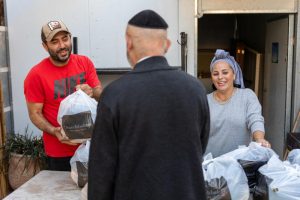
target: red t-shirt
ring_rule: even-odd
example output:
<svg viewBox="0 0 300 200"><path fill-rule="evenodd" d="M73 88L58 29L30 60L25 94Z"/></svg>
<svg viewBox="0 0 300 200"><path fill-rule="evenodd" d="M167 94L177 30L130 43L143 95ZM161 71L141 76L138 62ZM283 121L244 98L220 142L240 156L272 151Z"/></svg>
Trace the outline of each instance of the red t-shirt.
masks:
<svg viewBox="0 0 300 200"><path fill-rule="evenodd" d="M75 85L86 83L93 88L100 84L95 68L92 62L88 57L79 55L71 54L70 59L67 65L60 67L53 65L49 58L44 59L30 70L24 82L24 92L27 102L43 103L43 115L53 126L58 127L60 126L57 121L57 116L60 103L64 98L75 91ZM62 157L73 156L74 153L78 146L74 146L61 143L56 137L43 131L43 138L45 147L45 151L48 156L55 157Z"/></svg>

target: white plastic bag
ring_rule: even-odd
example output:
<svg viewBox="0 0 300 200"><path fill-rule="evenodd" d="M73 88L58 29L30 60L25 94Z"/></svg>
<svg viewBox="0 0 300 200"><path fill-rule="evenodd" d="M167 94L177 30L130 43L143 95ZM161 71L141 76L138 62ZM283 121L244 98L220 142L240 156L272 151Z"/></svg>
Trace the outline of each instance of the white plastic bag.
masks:
<svg viewBox="0 0 300 200"><path fill-rule="evenodd" d="M64 115L68 115L75 114L86 111L91 111L92 115L93 122L95 122L97 109L97 101L94 99L90 97L84 92L82 90L78 90L65 98L65 99L61 101L58 113L57 120L60 125L62 125L62 118Z"/></svg>
<svg viewBox="0 0 300 200"><path fill-rule="evenodd" d="M300 165L300 149L293 149L293 150L289 152L287 159L291 164L296 164Z"/></svg>
<svg viewBox="0 0 300 200"><path fill-rule="evenodd" d="M82 187L87 183L88 175L88 163L90 144L90 140L85 141L87 142L81 144L75 152L74 156L72 157L70 161L71 169L71 177L74 182L80 187Z"/></svg>
<svg viewBox="0 0 300 200"><path fill-rule="evenodd" d="M247 147L244 146L232 151L222 155L223 156L225 156L233 158L237 160L241 160L254 161L268 161L273 155L277 155L272 149L261 146L259 143L254 142L250 142L249 146Z"/></svg>
<svg viewBox="0 0 300 200"><path fill-rule="evenodd" d="M300 183L300 172L294 166L287 162L282 162L278 157L274 155L270 159L266 165L262 166L259 170L262 174L268 177L267 182L269 189L269 199L276 200L299 200L300 196L300 189L299 191Z"/></svg>
<svg viewBox="0 0 300 200"><path fill-rule="evenodd" d="M202 167L205 181L209 181L216 178L221 178L222 176L226 179L232 200L248 200L249 198L249 191L247 178L244 171L243 170L239 163L234 159L230 157L224 157L226 156L218 157L213 159L210 153L208 155L204 157L204 162L203 160Z"/></svg>
<svg viewBox="0 0 300 200"><path fill-rule="evenodd" d="M64 99L61 103L58 111L57 122L61 125L63 129L62 134L67 135L70 140L75 142L77 141L81 142L86 139L91 137L91 134L93 129L93 125L95 121L97 112L97 101L90 97L84 92L82 90L78 90Z"/></svg>
<svg viewBox="0 0 300 200"><path fill-rule="evenodd" d="M258 169L263 165L267 163L267 161L273 156L271 155L276 155L276 154L272 149L261 146L261 144L254 142L250 142L250 143L247 147L245 146L240 147L237 149L227 153L221 156L225 156L233 158L237 160L242 167L243 168L248 180L248 184L250 191L250 193L254 193L256 189L256 187L259 183L259 178L260 174L258 173Z"/></svg>
<svg viewBox="0 0 300 200"><path fill-rule="evenodd" d="M88 199L87 196L88 184L87 182L83 188L82 187L81 194L81 200L87 200Z"/></svg>

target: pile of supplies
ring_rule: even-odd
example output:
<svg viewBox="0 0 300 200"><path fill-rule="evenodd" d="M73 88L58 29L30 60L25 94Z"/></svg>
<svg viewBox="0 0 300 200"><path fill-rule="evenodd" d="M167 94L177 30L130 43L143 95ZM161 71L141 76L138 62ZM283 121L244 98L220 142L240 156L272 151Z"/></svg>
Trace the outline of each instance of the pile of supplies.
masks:
<svg viewBox="0 0 300 200"><path fill-rule="evenodd" d="M287 160L281 161L278 156L272 149L264 147L255 142L251 142L248 146L242 146L230 152L215 158L210 153L205 156L202 164L202 168L205 181L207 196L209 200L247 200L251 199L256 200L300 200L300 149L294 149L288 153ZM62 128L67 140L77 143L81 143L70 161L71 167L71 177L78 187L83 187L82 192L82 199L87 199L88 164L90 141L96 117L97 107L97 102L82 91L78 90L64 99L61 103L58 114L58 121Z"/></svg>
<svg viewBox="0 0 300 200"><path fill-rule="evenodd" d="M90 144L90 139L92 134L97 112L97 101L89 96L84 92L82 90L78 90L67 97L62 101L59 108L58 115L57 119L62 128L62 133L67 140L74 143L81 143L73 156L70 161L71 169L71 177L78 187L82 188L82 199L86 199L88 175L88 163Z"/></svg>
<svg viewBox="0 0 300 200"><path fill-rule="evenodd" d="M290 152L286 161L281 161L276 153L272 149L263 147L259 143L252 142L246 147L240 147L235 150L215 158L214 159L210 153L205 156L202 165L208 199L229 200L227 199L238 200L246 200L251 199L256 200L295 200L300 198L300 149L295 149Z"/></svg>

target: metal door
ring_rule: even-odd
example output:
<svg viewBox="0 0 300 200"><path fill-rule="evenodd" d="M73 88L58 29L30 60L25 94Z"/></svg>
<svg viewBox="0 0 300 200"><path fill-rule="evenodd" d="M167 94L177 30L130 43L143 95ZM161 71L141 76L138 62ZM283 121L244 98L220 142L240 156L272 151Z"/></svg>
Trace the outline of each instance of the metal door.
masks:
<svg viewBox="0 0 300 200"><path fill-rule="evenodd" d="M286 127L286 111L287 89L288 55L288 45L289 23L289 19L287 18L280 19L268 22L266 28L265 62L264 78L263 101L263 114L265 118L266 137L271 143L274 150L281 156L283 155L284 147L285 135Z"/></svg>

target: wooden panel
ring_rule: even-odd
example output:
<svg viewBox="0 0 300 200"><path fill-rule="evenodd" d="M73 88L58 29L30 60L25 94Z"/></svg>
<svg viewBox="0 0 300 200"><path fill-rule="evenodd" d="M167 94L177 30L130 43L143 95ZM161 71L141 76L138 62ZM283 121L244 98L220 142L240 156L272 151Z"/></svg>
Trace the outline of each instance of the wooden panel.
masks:
<svg viewBox="0 0 300 200"><path fill-rule="evenodd" d="M4 26L4 7L3 4L4 6L3 1L4 0L0 0L0 26Z"/></svg>
<svg viewBox="0 0 300 200"><path fill-rule="evenodd" d="M4 145L6 140L5 123L4 114L4 110L2 86L2 82L0 79L0 199L4 198L8 193L8 189L7 172L7 166L4 149Z"/></svg>
<svg viewBox="0 0 300 200"><path fill-rule="evenodd" d="M0 146L1 146L5 143L6 139L6 131L5 124L6 124L4 112L4 108L3 93L2 82L0 79L0 118L1 128L0 126L1 131L0 142Z"/></svg>
<svg viewBox="0 0 300 200"><path fill-rule="evenodd" d="M208 13L296 13L297 11L297 0L198 0L198 12L203 14Z"/></svg>

